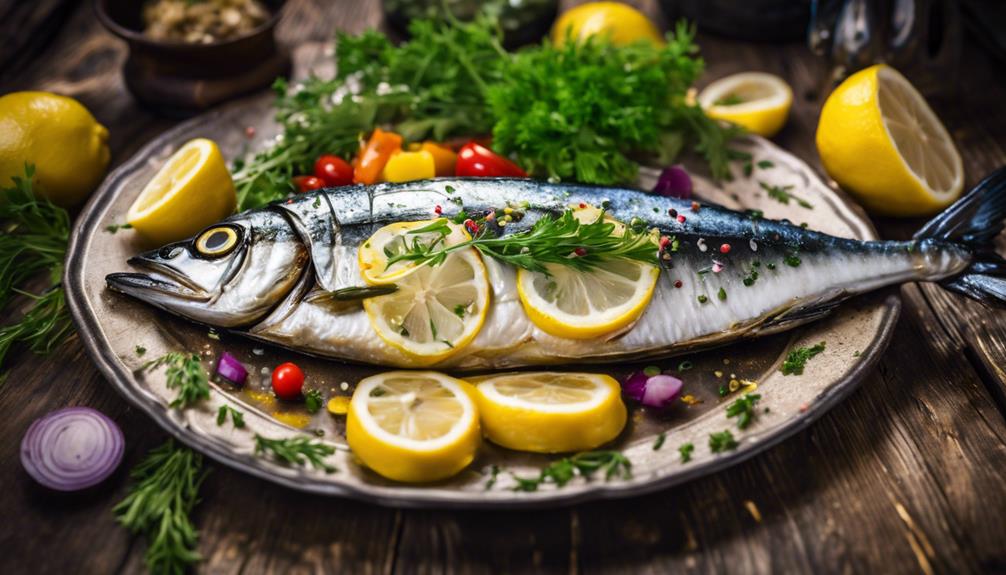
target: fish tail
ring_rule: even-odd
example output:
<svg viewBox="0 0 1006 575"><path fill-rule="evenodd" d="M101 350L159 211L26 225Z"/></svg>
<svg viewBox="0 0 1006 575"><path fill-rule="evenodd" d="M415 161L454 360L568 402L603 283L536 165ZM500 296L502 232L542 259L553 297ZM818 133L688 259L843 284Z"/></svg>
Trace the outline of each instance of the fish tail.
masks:
<svg viewBox="0 0 1006 575"><path fill-rule="evenodd" d="M930 221L915 236L915 240L932 240L952 244L969 252L972 257L970 265L960 274L944 279L940 283L944 288L967 296L987 305L1006 306L1006 261L995 250L995 239L1002 232L1006 218L1006 165L989 175L964 196Z"/></svg>

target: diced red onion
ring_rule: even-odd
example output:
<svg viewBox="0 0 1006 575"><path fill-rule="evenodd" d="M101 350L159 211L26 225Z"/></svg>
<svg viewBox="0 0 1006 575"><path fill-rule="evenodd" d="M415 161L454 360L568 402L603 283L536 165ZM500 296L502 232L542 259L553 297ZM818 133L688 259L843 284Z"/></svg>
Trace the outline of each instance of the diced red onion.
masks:
<svg viewBox="0 0 1006 575"><path fill-rule="evenodd" d="M681 394L683 384L680 379L664 374L649 376L642 372L634 372L628 376L622 385L623 392L627 397L644 405L659 410L665 410L675 403Z"/></svg>
<svg viewBox="0 0 1006 575"><path fill-rule="evenodd" d="M23 438L21 445L21 462L28 474L40 484L58 491L75 491L94 486L109 477L120 464L123 456L125 443L122 431L111 419L96 410L85 407L72 407L53 412L33 422Z"/></svg>
<svg viewBox="0 0 1006 575"><path fill-rule="evenodd" d="M221 376L236 385L241 386L245 383L248 373L246 369L237 358L228 352L223 352L219 359L216 372Z"/></svg>
<svg viewBox="0 0 1006 575"><path fill-rule="evenodd" d="M676 165L663 169L655 186L653 192L661 196L683 199L688 199L692 197L693 185L692 180L688 172L680 166Z"/></svg>

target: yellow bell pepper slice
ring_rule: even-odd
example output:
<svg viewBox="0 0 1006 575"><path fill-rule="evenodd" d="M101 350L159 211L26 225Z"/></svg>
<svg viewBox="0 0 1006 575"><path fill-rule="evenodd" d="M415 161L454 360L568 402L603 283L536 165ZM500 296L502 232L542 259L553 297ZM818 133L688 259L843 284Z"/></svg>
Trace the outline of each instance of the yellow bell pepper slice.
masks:
<svg viewBox="0 0 1006 575"><path fill-rule="evenodd" d="M433 154L425 150L417 151L401 151L394 154L390 157L384 167L382 177L383 181L395 183L432 178L436 176L436 164Z"/></svg>

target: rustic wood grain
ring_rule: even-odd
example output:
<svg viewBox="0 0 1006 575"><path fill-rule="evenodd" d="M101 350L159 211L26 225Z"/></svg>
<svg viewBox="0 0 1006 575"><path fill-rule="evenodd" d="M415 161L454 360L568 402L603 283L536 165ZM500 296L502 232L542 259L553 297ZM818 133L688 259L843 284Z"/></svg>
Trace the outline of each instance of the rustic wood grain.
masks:
<svg viewBox="0 0 1006 575"><path fill-rule="evenodd" d="M201 530L200 550L206 559L199 570L208 573L315 572L379 573L596 572L649 573L682 572L1006 572L1006 487L1006 429L1002 391L1006 380L1006 314L990 311L932 286L903 287L904 311L887 354L859 391L807 430L755 459L709 478L647 497L531 512L395 511L346 500L311 497L214 465L195 518ZM0 390L3 440L0 444L0 463L5 471L0 501L7 519L0 524L0 573L141 573L144 546L115 524L109 509L126 493L128 468L164 439L164 433L115 394L101 378L75 339L70 339L49 359L13 352L9 380ZM0 51L0 93L16 89L47 89L78 97L111 131L115 165L172 124L141 108L126 93L119 73L125 47L99 27L88 4L53 1L19 9L19 38L31 38L30 47L19 51L17 73L8 74L9 51ZM31 420L66 405L88 405L101 410L122 426L128 438L124 465L112 479L86 494L56 495L35 485L19 467L17 447ZM735 71L758 69L780 74L794 86L796 97L791 121L776 140L812 164L819 165L812 140L827 73L802 45L752 45L702 35L709 80ZM961 75L965 86L954 100L936 103L965 157L969 184L1006 161L1005 81L993 62L969 45ZM382 24L377 2L291 0L279 32L282 41L303 51L321 51L334 28L356 31ZM880 230L888 237L907 237L921 222L880 221ZM654 0L634 2L656 15ZM11 5L0 5L0 16L10 13ZM13 29L0 18L0 31Z"/></svg>

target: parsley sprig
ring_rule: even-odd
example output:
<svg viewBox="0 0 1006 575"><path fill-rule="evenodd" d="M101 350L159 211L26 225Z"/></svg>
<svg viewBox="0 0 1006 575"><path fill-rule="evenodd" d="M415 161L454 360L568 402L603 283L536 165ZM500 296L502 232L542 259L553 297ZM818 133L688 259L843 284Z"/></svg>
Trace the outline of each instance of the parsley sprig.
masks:
<svg viewBox="0 0 1006 575"><path fill-rule="evenodd" d="M189 565L198 562L201 558L197 551L198 534L189 516L198 501L199 488L209 471L203 471L202 456L186 447L175 444L171 439L150 452L146 458L130 472L133 483L128 495L112 509L119 522L131 532L144 535L149 543L144 559L151 573L183 573Z"/></svg>
<svg viewBox="0 0 1006 575"><path fill-rule="evenodd" d="M305 436L299 436L290 438L272 439L255 434L255 454L270 453L279 460L291 465L302 466L309 464L316 469L331 473L337 469L325 463L325 458L335 453L335 448L322 442L313 440Z"/></svg>
<svg viewBox="0 0 1006 575"><path fill-rule="evenodd" d="M761 398L761 394L753 394L749 393L737 399L727 407L726 414L728 418L732 418L737 417L737 424L738 428L743 429L747 428L756 416L755 406Z"/></svg>
<svg viewBox="0 0 1006 575"><path fill-rule="evenodd" d="M811 347L801 347L791 350L782 364L780 371L785 375L799 375L803 374L806 364L810 359L824 351L826 346L825 342L821 342Z"/></svg>
<svg viewBox="0 0 1006 575"><path fill-rule="evenodd" d="M605 221L600 217L591 223L582 223L577 220L572 210L567 210L558 217L542 217L528 230L504 236L496 236L487 225L481 226L479 233L467 241L444 247L441 240L452 232L447 220L442 218L409 234L435 233L439 235L432 241L414 241L406 244L403 251L389 254L388 266L400 261L410 261L418 264L440 265L450 253L471 247L476 248L484 255L518 267L537 272L548 273L546 264L558 264L582 271L589 271L608 261L622 259L638 261L654 265L658 264L657 247L649 233L634 231L627 227L621 235L615 235L615 224Z"/></svg>
<svg viewBox="0 0 1006 575"><path fill-rule="evenodd" d="M160 357L150 361L141 366L140 371L152 370L162 366L166 366L167 388L177 390L176 398L171 402L170 407L186 407L201 400L207 399L210 394L208 375L202 365L199 355L194 353L170 352Z"/></svg>
<svg viewBox="0 0 1006 575"><path fill-rule="evenodd" d="M561 488L578 475L585 478L591 478L597 471L602 471L607 481L617 477L624 478L631 478L631 462L621 453L617 451L605 450L607 451L591 451L579 453L572 456L555 461L543 469L537 477L523 478L512 474L516 482L514 491L536 492L542 484L552 483Z"/></svg>

